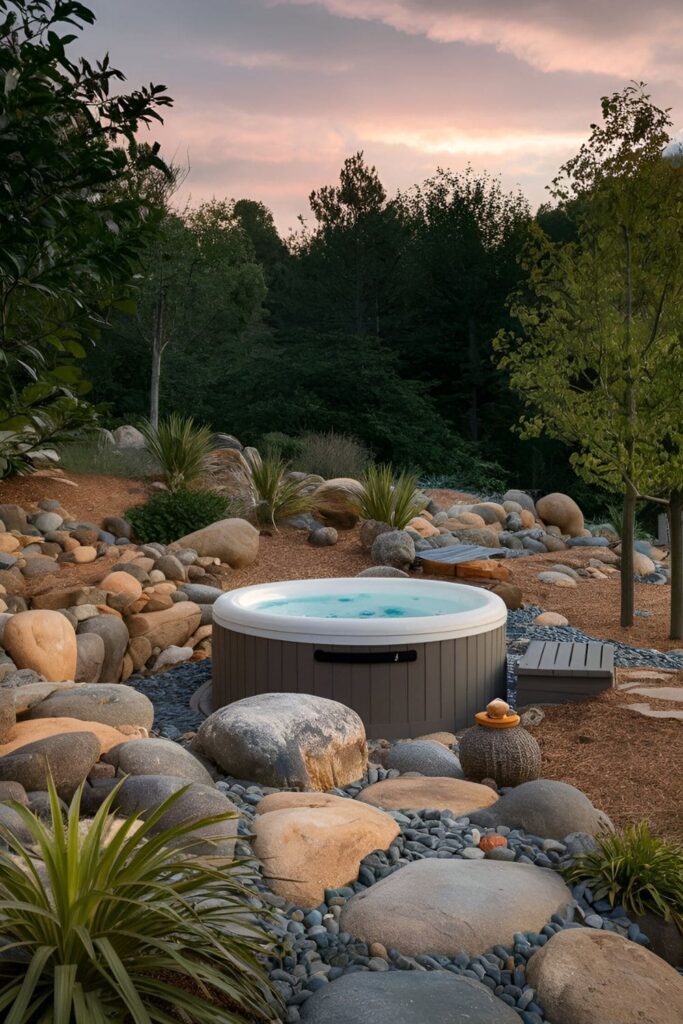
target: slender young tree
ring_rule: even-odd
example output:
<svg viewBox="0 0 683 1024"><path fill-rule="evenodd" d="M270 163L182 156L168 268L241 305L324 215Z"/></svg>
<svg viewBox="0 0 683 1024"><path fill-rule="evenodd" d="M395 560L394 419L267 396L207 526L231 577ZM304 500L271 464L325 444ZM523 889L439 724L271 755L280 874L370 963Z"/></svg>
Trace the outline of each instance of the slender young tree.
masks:
<svg viewBox="0 0 683 1024"><path fill-rule="evenodd" d="M679 383L683 372L683 179L676 161L664 158L671 122L668 112L654 106L640 84L602 99L602 123L593 125L590 138L555 180L552 193L561 206L578 209L577 241L555 245L538 228L524 258L529 277L527 292L515 296L510 307L522 333L507 332L496 340L513 387L523 394L532 413L521 421L525 437L545 432L577 447L572 463L582 478L623 493L621 625L633 624L634 602L633 576L636 502L653 489L677 487L681 447L676 455L675 437L683 412Z"/></svg>

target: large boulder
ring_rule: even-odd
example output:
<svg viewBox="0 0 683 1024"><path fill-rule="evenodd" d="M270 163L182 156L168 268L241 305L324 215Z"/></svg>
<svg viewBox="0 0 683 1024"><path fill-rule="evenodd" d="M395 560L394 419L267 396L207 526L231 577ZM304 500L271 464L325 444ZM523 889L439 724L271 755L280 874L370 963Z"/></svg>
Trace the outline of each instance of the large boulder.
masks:
<svg viewBox="0 0 683 1024"><path fill-rule="evenodd" d="M100 679L105 658L105 644L101 636L95 633L84 633L76 635L77 647L77 664L74 678L75 682L84 682L97 683Z"/></svg>
<svg viewBox="0 0 683 1024"><path fill-rule="evenodd" d="M369 971L343 975L330 984L322 986L302 1005L301 1018L307 1024L358 1024L366 1021L372 1024L419 1024L423 1021L432 1024L519 1024L520 1018L514 1010L499 999L483 984L467 977L459 977L446 971Z"/></svg>
<svg viewBox="0 0 683 1024"><path fill-rule="evenodd" d="M527 976L545 1010L548 1019L555 1024L653 1024L679 1024L683 1019L683 977L663 960L640 945L611 932L582 928L558 932L529 960Z"/></svg>
<svg viewBox="0 0 683 1024"><path fill-rule="evenodd" d="M406 531L392 530L377 535L372 545L371 556L375 566L387 566L404 571L408 570L415 560L415 545L411 536Z"/></svg>
<svg viewBox="0 0 683 1024"><path fill-rule="evenodd" d="M581 536L584 529L584 517L577 503L568 495L558 492L554 492L539 499L536 503L536 510L539 517L547 524L557 526L563 533L575 537Z"/></svg>
<svg viewBox="0 0 683 1024"><path fill-rule="evenodd" d="M66 717L87 721L98 722L118 728L122 726L135 726L149 730L153 726L154 708L150 700L143 694L131 687L121 684L117 685L99 684L80 684L80 685L56 691L30 711L29 717L33 719L50 717Z"/></svg>
<svg viewBox="0 0 683 1024"><path fill-rule="evenodd" d="M123 660L129 640L128 630L124 622L117 616L110 614L102 614L79 623L78 634L83 635L95 634L102 639L104 646L104 658L98 681L104 684L109 683L117 683L121 677Z"/></svg>
<svg viewBox="0 0 683 1024"><path fill-rule="evenodd" d="M463 951L474 957L498 944L511 944L515 932L538 931L549 921L553 913L562 912L571 901L571 894L558 873L532 865L487 860L445 859L432 858L413 862L350 899L342 909L340 927L367 944L377 942L408 955L429 953L456 956Z"/></svg>
<svg viewBox="0 0 683 1024"><path fill-rule="evenodd" d="M147 445L144 436L138 429L131 425L123 425L112 431L115 445L120 448L135 448L142 449Z"/></svg>
<svg viewBox="0 0 683 1024"><path fill-rule="evenodd" d="M201 608L192 601L184 601L173 604L168 608L157 611L143 612L128 617L128 631L131 638L146 637L152 648L157 647L162 650L172 646L182 647L199 626L201 621Z"/></svg>
<svg viewBox="0 0 683 1024"><path fill-rule="evenodd" d="M180 547L193 549L202 557L217 557L222 562L236 569L245 567L253 563L258 556L259 542L259 531L243 518L230 518L221 520L181 538L176 542Z"/></svg>
<svg viewBox="0 0 683 1024"><path fill-rule="evenodd" d="M431 740L400 741L393 745L384 762L386 767L390 769L396 769L402 773L416 772L423 776L463 779L464 775L458 758L446 747L441 743Z"/></svg>
<svg viewBox="0 0 683 1024"><path fill-rule="evenodd" d="M360 515L358 506L359 500L363 492L362 486L358 481L351 478L333 478L319 485L313 493L312 498L315 513L326 525L330 525L340 529L349 529L356 525Z"/></svg>
<svg viewBox="0 0 683 1024"><path fill-rule="evenodd" d="M536 516L536 506L533 499L528 493L521 490L511 489L506 492L503 497L503 502L516 502L523 510L527 510Z"/></svg>
<svg viewBox="0 0 683 1024"><path fill-rule="evenodd" d="M499 534L494 529L485 527L481 528L471 528L467 527L456 530L457 538L463 543L492 548L497 548L501 546Z"/></svg>
<svg viewBox="0 0 683 1024"><path fill-rule="evenodd" d="M160 818L151 830L151 835L155 835L167 828L224 814L231 816L210 826L206 825L196 829L188 847L189 837L178 840L185 852L194 856L210 856L233 857L239 818L235 805L215 788L184 779L162 775L140 775L127 777L116 796L116 808L126 816L136 813L146 820L168 797L182 789L186 790Z"/></svg>
<svg viewBox="0 0 683 1024"><path fill-rule="evenodd" d="M73 627L65 616L56 611L42 610L31 610L18 613L5 623L3 645L17 667L21 669L32 669L45 677L49 681L73 680L76 674L77 658L76 636Z"/></svg>
<svg viewBox="0 0 683 1024"><path fill-rule="evenodd" d="M114 766L120 775L165 775L184 779L189 782L196 782L211 786L213 782L211 776L205 767L192 753L173 741L159 738L148 738L124 742L110 750L102 759Z"/></svg>
<svg viewBox="0 0 683 1024"><path fill-rule="evenodd" d="M400 831L393 818L372 807L329 794L279 793L260 801L254 828L253 850L263 864L264 875L275 893L301 906L315 907L324 900L325 889L345 886L356 880L361 860L375 850L386 850Z"/></svg>
<svg viewBox="0 0 683 1024"><path fill-rule="evenodd" d="M367 746L364 725L356 712L335 701L312 695L296 693L267 693L245 698L217 710L201 724L194 742L194 747L230 775L270 786L308 790L325 790L350 783L362 777L367 763Z"/></svg>
<svg viewBox="0 0 683 1024"><path fill-rule="evenodd" d="M455 816L467 814L496 802L497 797L495 792L487 786L448 777L400 777L381 781L368 786L362 790L357 799L377 807L381 807L391 810L409 810L418 811L430 808L451 811Z"/></svg>
<svg viewBox="0 0 683 1024"><path fill-rule="evenodd" d="M0 781L14 781L20 783L27 792L47 789L50 774L60 797L68 800L80 784L88 775L100 756L100 742L92 732L80 732L54 735L28 744L0 758Z"/></svg>
<svg viewBox="0 0 683 1024"><path fill-rule="evenodd" d="M100 752L104 753L116 746L128 741L134 742L129 735L110 726L94 721L89 721L64 717L43 717L38 719L20 721L12 728L0 747L0 757L10 754L24 746L53 736L86 732L96 736L100 745Z"/></svg>
<svg viewBox="0 0 683 1024"><path fill-rule="evenodd" d="M601 811L596 809L586 795L569 784L553 780L538 779L524 783L508 791L489 807L472 813L470 817L474 823L487 827L505 826L522 829L530 834L560 840L572 832L584 832L592 835L613 827L609 818Z"/></svg>

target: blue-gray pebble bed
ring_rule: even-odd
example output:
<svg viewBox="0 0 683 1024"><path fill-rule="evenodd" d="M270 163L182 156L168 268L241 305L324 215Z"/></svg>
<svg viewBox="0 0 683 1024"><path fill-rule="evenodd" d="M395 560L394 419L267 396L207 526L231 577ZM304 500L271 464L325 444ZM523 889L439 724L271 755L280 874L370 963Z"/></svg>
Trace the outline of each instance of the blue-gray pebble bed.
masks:
<svg viewBox="0 0 683 1024"><path fill-rule="evenodd" d="M585 927L613 932L647 948L649 940L620 907L612 908L607 899L597 899L585 883L571 887L571 902L560 912L553 913L539 931L514 933L510 942L473 957L464 952L450 958L434 950L409 957L391 948L377 951L340 928L341 911L349 899L412 863L432 858L473 860L485 856L478 846L482 837L495 833L506 838L508 846L495 852L493 859L514 861L556 871L593 843L585 833L576 833L560 841L533 835L500 824L496 829L473 825L468 816L457 817L447 810L428 809L418 812L388 811L401 830L386 852L374 852L362 860L357 881L338 890L326 890L324 902L313 908L296 906L270 892L255 861L252 880L254 916L281 942L281 956L270 963L270 978L284 1001L284 1024L294 1024L302 1019L302 1006L318 991L343 976L361 972L445 972L483 984L499 1001L502 1022L512 1010L523 1024L551 1024L527 976L528 960L559 930ZM176 740L197 729L204 717L189 707L191 695L211 677L211 661L204 660L149 677L132 677L128 682L155 703L155 734ZM513 705L515 697L514 665L531 639L586 641L586 633L571 627L542 627L533 625L539 607L508 613L509 697ZM215 784L241 811L237 852L246 857L253 857L248 841L258 802L273 790L245 781L226 777ZM615 643L615 662L617 666L683 669L683 657ZM352 800L367 786L399 775L398 771L373 766L360 782L330 792ZM490 1015L465 1018L495 1024L499 1017ZM266 906L274 912L266 918L259 915Z"/></svg>

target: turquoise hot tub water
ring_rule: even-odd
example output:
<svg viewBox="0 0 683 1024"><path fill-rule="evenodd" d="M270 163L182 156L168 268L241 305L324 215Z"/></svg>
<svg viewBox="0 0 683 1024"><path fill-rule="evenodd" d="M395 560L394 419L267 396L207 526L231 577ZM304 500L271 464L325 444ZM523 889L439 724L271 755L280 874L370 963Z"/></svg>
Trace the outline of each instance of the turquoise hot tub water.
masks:
<svg viewBox="0 0 683 1024"><path fill-rule="evenodd" d="M431 617L469 611L481 606L483 601L470 592L456 592L447 598L442 595L434 596L424 593L417 594L375 591L371 592L360 591L351 595L337 594L325 594L280 598L259 602L258 607L259 611L290 617L333 619L373 619Z"/></svg>

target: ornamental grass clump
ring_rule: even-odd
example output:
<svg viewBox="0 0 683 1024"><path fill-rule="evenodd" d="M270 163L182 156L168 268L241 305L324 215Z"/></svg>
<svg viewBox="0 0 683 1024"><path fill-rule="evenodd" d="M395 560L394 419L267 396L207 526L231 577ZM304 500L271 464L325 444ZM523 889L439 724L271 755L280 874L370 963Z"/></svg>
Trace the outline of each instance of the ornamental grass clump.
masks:
<svg viewBox="0 0 683 1024"><path fill-rule="evenodd" d="M211 453L213 449L213 435L209 427L197 425L192 417L184 417L173 413L155 427L149 422L143 423L139 428L144 437L147 450L159 465L163 479L170 491L177 491L203 476L208 467Z"/></svg>
<svg viewBox="0 0 683 1024"><path fill-rule="evenodd" d="M683 850L651 834L647 821L643 821L635 825L627 826L622 833L606 833L596 836L597 850L580 855L565 871L565 877L571 883L586 882L596 899L608 899L613 906L620 904L629 916L637 917L651 912L667 922L672 920L683 934Z"/></svg>
<svg viewBox="0 0 683 1024"><path fill-rule="evenodd" d="M362 489L357 502L357 511L361 518L368 520L375 520L401 530L405 528L412 519L420 514L425 508L426 500L417 487L417 475L403 471L396 478L391 465L369 465L361 481Z"/></svg>
<svg viewBox="0 0 683 1024"><path fill-rule="evenodd" d="M235 1024L277 1017L277 1004L261 960L273 950L267 933L253 923L252 895L244 863L235 860L222 868L187 856L196 829L215 826L233 813L153 831L185 789L165 800L144 822L134 815L114 823L112 812L119 786L107 797L84 832L78 829L82 787L75 793L65 822L52 779L49 783L51 821L46 824L20 804L11 804L30 840L19 839L5 827L0 833L9 850L0 849L0 1019L7 1024Z"/></svg>
<svg viewBox="0 0 683 1024"><path fill-rule="evenodd" d="M247 457L249 485L258 522L276 527L277 522L283 519L312 512L313 504L311 497L307 492L310 482L306 477L302 479L290 475L289 464L276 452L268 452L262 456L253 451Z"/></svg>

